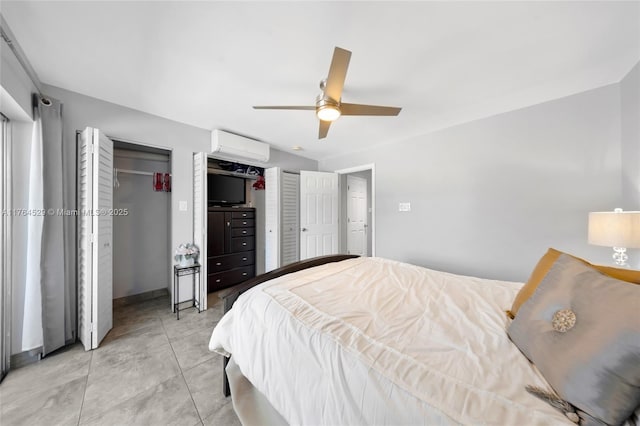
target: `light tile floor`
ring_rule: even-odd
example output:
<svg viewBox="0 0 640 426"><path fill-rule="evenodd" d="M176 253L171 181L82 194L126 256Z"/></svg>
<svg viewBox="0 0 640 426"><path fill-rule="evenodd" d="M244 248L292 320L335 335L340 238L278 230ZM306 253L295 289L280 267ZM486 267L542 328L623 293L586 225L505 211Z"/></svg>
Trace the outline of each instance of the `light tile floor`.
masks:
<svg viewBox="0 0 640 426"><path fill-rule="evenodd" d="M186 426L207 425L241 425L231 405L231 399L222 396L222 357L207 350L211 330L223 314L222 301L214 294L209 294L209 310L198 314L195 309L181 310L179 322L170 310L168 297L160 297L135 304L114 308L114 326L97 350L87 352L78 344L51 355L36 363L11 371L0 385L0 425L182 425Z"/></svg>

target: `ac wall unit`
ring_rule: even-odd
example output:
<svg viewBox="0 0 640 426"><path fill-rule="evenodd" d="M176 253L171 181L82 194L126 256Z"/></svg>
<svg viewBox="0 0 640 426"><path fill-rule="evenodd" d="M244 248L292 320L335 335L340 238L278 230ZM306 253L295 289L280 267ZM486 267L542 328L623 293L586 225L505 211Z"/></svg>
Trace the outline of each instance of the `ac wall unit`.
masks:
<svg viewBox="0 0 640 426"><path fill-rule="evenodd" d="M216 129L212 131L212 153L221 158L242 161L251 160L264 163L268 162L270 154L270 148L269 144L261 142L241 136L220 130Z"/></svg>

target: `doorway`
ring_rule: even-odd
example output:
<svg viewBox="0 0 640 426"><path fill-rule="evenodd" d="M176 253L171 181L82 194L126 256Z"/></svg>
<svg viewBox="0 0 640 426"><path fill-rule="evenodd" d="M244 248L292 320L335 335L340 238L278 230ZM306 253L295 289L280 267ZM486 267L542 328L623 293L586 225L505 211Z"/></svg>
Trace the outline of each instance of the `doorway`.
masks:
<svg viewBox="0 0 640 426"><path fill-rule="evenodd" d="M367 176L359 176L355 173L346 175L346 242L347 254L354 254L366 257L370 251L368 240L368 207L368 193L367 189L369 180ZM358 172L358 174L367 174L367 172Z"/></svg>
<svg viewBox="0 0 640 426"><path fill-rule="evenodd" d="M362 256L375 256L375 164L369 164L341 170L337 170L340 180L340 253L355 254Z"/></svg>
<svg viewBox="0 0 640 426"><path fill-rule="evenodd" d="M78 219L78 335L86 350L96 349L112 328L119 325L113 314L113 304L127 304L169 294L171 286L171 211L170 190L171 151L130 142L114 141L95 128L88 127L78 134L78 152L77 205L80 212Z"/></svg>

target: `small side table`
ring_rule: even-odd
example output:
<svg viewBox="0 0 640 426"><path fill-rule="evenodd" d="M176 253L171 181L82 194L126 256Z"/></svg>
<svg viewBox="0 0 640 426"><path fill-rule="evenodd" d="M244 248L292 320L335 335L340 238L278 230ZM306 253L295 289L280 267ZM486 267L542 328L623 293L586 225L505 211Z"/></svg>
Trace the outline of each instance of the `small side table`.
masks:
<svg viewBox="0 0 640 426"><path fill-rule="evenodd" d="M196 298L196 275L200 278L201 265L197 263L193 265L187 266L174 265L174 280L173 287L175 299L174 300L174 309L177 316L177 320L179 320L179 314L180 310L189 309L193 307L197 308L199 314L201 311L199 302ZM179 277L191 275L193 279L192 289L193 289L192 295L193 295L192 299L180 302L179 293ZM190 307L179 309L179 305L186 302L193 302Z"/></svg>

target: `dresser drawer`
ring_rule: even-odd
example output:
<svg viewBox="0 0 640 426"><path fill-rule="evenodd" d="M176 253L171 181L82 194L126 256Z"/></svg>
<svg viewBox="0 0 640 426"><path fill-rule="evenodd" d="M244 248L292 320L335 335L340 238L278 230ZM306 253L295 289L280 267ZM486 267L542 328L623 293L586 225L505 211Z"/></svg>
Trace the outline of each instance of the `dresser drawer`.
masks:
<svg viewBox="0 0 640 426"><path fill-rule="evenodd" d="M239 211L235 212L232 212L232 218L235 219L254 218L254 211Z"/></svg>
<svg viewBox="0 0 640 426"><path fill-rule="evenodd" d="M231 238L231 250L233 253L245 251L250 251L254 250L254 239L253 235L248 237L241 237Z"/></svg>
<svg viewBox="0 0 640 426"><path fill-rule="evenodd" d="M232 228L231 231L231 236L234 237L253 236L255 232L253 228Z"/></svg>
<svg viewBox="0 0 640 426"><path fill-rule="evenodd" d="M233 228L250 227L254 228L254 219L232 219L231 223L231 227Z"/></svg>
<svg viewBox="0 0 640 426"><path fill-rule="evenodd" d="M208 292L217 290L238 284L255 276L254 266L246 266L248 267L237 268L227 271L209 274L208 275Z"/></svg>
<svg viewBox="0 0 640 426"><path fill-rule="evenodd" d="M254 264L254 252L244 252L240 253L213 257L208 258L208 273L214 273L232 269L238 267L242 267Z"/></svg>

